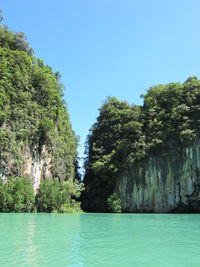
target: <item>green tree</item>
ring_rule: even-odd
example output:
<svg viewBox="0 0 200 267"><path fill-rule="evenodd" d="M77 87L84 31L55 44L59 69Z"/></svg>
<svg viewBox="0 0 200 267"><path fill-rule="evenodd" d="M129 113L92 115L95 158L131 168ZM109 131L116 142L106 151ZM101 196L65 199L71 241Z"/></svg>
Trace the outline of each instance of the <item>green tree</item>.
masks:
<svg viewBox="0 0 200 267"><path fill-rule="evenodd" d="M58 180L44 180L41 184L36 195L36 206L38 211L41 212L67 212L80 211L80 204L77 200L80 196L81 190L82 192L82 187L79 185L77 181L73 181L72 179L67 179L69 180L59 182Z"/></svg>
<svg viewBox="0 0 200 267"><path fill-rule="evenodd" d="M194 141L199 136L200 122L200 81L195 77L190 77L183 83L172 83L165 85L159 85L152 87L143 95L144 103L142 106L130 106L127 102L118 100L114 97L108 98L99 110L99 115L96 122L92 127L87 140L86 149L86 157L85 166L86 170L84 180L85 186L85 190L82 195L83 208L88 211L108 211L112 210L111 204L118 201L113 197L117 191L116 181L122 174L150 156L168 150L171 143L176 143L180 150Z"/></svg>
<svg viewBox="0 0 200 267"><path fill-rule="evenodd" d="M114 193L107 199L108 211L118 213L122 212L121 211L121 205L120 200L116 193Z"/></svg>
<svg viewBox="0 0 200 267"><path fill-rule="evenodd" d="M32 184L32 183L30 178L22 177L17 177L9 176L6 181L0 180L0 211L3 212L30 212L34 210L34 206L35 200Z"/></svg>
<svg viewBox="0 0 200 267"><path fill-rule="evenodd" d="M9 173L18 176L22 175L23 157L23 151L28 145L31 150L34 146L40 152L43 146L52 154L52 176L61 179L65 179L74 178L75 173L77 149L77 142L76 137L72 129L66 105L63 99L63 86L60 80L60 75L57 71L55 74L50 66L46 66L42 60L37 58L33 55L33 51L30 47L24 34L20 32L18 33L12 32L5 26L0 23L0 148L1 146L0 155L2 166L6 166L11 159L14 163Z"/></svg>

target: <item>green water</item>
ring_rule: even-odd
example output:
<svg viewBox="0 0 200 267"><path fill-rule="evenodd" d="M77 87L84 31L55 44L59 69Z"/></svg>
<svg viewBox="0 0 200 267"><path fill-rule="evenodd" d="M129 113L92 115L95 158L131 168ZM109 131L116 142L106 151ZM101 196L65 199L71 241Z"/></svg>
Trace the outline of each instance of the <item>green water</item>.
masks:
<svg viewBox="0 0 200 267"><path fill-rule="evenodd" d="M58 267L65 266L97 266L101 267L108 266L150 266L154 267L187 266L200 266L200 215L178 215L122 214L80 214L76 215L54 214L0 214L0 266L54 266Z"/></svg>

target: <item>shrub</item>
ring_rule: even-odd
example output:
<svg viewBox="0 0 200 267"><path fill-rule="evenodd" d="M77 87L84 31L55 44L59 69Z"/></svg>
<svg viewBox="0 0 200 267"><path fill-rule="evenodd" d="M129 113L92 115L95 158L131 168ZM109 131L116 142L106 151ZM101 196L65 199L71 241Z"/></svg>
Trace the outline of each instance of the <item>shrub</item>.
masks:
<svg viewBox="0 0 200 267"><path fill-rule="evenodd" d="M120 213L121 211L121 202L119 198L116 193L113 193L107 200L108 210L111 212Z"/></svg>
<svg viewBox="0 0 200 267"><path fill-rule="evenodd" d="M56 178L55 180L44 180L41 184L36 195L36 203L37 211L40 212L69 212L80 211L80 203L76 201L80 196L80 194L82 190L81 186L79 186L78 182L73 180L74 179L67 179L69 180L59 182Z"/></svg>
<svg viewBox="0 0 200 267"><path fill-rule="evenodd" d="M9 176L6 181L0 180L0 211L3 212L29 212L33 211L34 207L35 199L32 185L31 180L30 178L23 177L19 177Z"/></svg>

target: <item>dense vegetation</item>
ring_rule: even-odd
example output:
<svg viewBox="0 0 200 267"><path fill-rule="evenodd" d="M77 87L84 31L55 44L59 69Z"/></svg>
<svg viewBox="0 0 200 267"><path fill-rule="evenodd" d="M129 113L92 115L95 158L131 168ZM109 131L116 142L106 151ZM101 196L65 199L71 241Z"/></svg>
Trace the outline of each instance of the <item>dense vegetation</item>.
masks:
<svg viewBox="0 0 200 267"><path fill-rule="evenodd" d="M11 176L9 177L8 177L6 182L0 179L0 212L32 212L34 209L35 202L35 198L31 181L31 179L27 178L19 178Z"/></svg>
<svg viewBox="0 0 200 267"><path fill-rule="evenodd" d="M13 33L3 23L0 11L0 177L5 177L8 171L10 176L4 181L0 179L0 211L8 212L30 212L36 209L40 212L65 212L80 209L80 205L76 200L80 197L81 188L73 178L78 178L77 166L77 140L72 130L66 105L63 99L63 86L58 72L54 73L50 66L45 65L41 59L36 58L23 33ZM150 88L146 94L142 96L144 100L143 106L131 106L125 101L119 101L114 97L108 98L100 109L100 113L89 134L86 149L87 157L85 163L86 172L84 179L86 190L82 193L83 209L90 211L112 211L121 212L120 200L115 189L116 179L125 169L132 168L140 161L156 153L167 150L172 141L176 143L180 150L196 139L200 126L200 81L195 77L190 77L183 83L172 83L165 85L160 85ZM27 146L41 151L44 145L51 155L51 173L54 180L43 180L35 197L30 178L16 178L21 176L24 163L23 152Z"/></svg>
<svg viewBox="0 0 200 267"><path fill-rule="evenodd" d="M36 196L36 206L38 211L41 212L61 212L61 213L65 212L69 212L80 211L80 203L76 201L80 196L81 191L82 187L79 186L77 181L73 181L72 179L68 179L68 180L60 182L57 180L44 180L41 184Z"/></svg>
<svg viewBox="0 0 200 267"><path fill-rule="evenodd" d="M80 211L80 203L77 201L80 196L81 190L82 189L78 184L78 182L71 179L64 181L60 182L57 180L44 180L41 184L35 197L34 193L31 180L32 179L25 177L19 177L9 176L6 181L0 180L0 212L31 212L35 211L42 212L73 212Z"/></svg>
<svg viewBox="0 0 200 267"><path fill-rule="evenodd" d="M29 46L23 33L13 33L5 26L1 24L0 27L0 154L1 168L11 159L13 159L12 173L19 176L21 175L21 168L23 163L22 152L23 148L27 145L30 147L38 146L38 151L44 143L52 153L52 172L53 176L62 179L74 178L77 142L70 123L66 105L63 99L63 85L59 82L60 76L58 72L53 73L51 67L44 65L43 61L34 57L33 51Z"/></svg>
<svg viewBox="0 0 200 267"><path fill-rule="evenodd" d="M176 142L177 146L181 149L186 146L196 138L199 132L200 126L200 81L195 77L190 77L183 83L173 83L151 87L146 94L142 96L144 100L143 106L130 106L127 102L118 100L114 97L108 98L101 108L97 121L92 127L88 139L86 149L87 157L85 165L86 171L84 181L86 189L83 195L83 209L90 211L120 211L120 201L115 191L115 183L116 179L125 169L134 167L135 164L151 155L168 149L168 147L172 142Z"/></svg>
<svg viewBox="0 0 200 267"><path fill-rule="evenodd" d="M54 73L50 66L45 65L43 61L35 57L32 49L27 42L24 33L20 33L11 32L8 27L2 24L1 10L0 12L0 179L0 198L0 211L7 212L30 212L36 210L44 212L51 212L55 211L62 212L75 211L80 210L80 205L77 201L81 191L81 188L75 178L79 178L77 168L77 138L72 130L66 105L63 96L63 86L60 80L60 75L58 72ZM43 146L48 152L51 160L50 167L51 177L55 180L43 180L35 198L33 190L32 181L30 178L18 178L23 175L22 169L25 164L24 152L27 146L33 155L37 152L40 156Z"/></svg>

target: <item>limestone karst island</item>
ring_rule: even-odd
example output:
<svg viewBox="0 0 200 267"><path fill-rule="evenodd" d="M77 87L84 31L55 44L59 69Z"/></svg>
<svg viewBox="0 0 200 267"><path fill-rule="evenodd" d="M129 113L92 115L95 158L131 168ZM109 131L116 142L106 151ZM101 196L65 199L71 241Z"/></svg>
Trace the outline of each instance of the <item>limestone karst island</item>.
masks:
<svg viewBox="0 0 200 267"><path fill-rule="evenodd" d="M199 212L200 208L200 141L199 137L200 121L200 81L195 77L190 77L183 83L173 83L151 87L142 97L144 101L143 106L135 105L131 106L125 101L120 101L113 97L108 98L100 109L99 115L96 122L91 128L86 147L87 156L85 160L85 175L82 182L78 173L77 158L77 139L70 122L66 104L63 98L63 90L59 72L54 73L51 68L40 59L35 57L32 49L27 42L24 34L12 32L5 26L1 25L0 30L0 97L0 173L1 177L0 186L0 210L4 212L44 211L49 212L56 211L60 212L80 210L80 199L83 211L104 212Z"/></svg>
<svg viewBox="0 0 200 267"><path fill-rule="evenodd" d="M117 267L183 267L200 266L200 112L199 47L200 39L196 40L198 33L192 26L200 26L199 12L200 4L184 1L169 1L167 6L158 0L137 2L138 1L81 1L73 2L61 0L57 1L19 1L3 0L2 8L5 13L5 24L0 8L0 267L22 266ZM27 34L19 31L19 24ZM179 40L184 35L184 42Z"/></svg>

